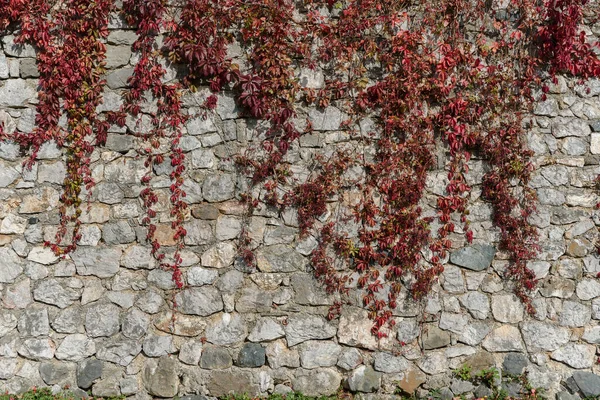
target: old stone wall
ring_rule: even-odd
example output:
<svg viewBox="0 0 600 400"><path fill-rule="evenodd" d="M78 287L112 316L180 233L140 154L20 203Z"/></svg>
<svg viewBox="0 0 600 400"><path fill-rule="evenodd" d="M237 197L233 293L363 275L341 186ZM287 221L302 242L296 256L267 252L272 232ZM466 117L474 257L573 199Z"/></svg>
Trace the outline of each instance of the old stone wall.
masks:
<svg viewBox="0 0 600 400"><path fill-rule="evenodd" d="M42 244L54 238L59 217L57 207L65 170L63 155L52 142L45 144L32 171L22 169L23 156L15 143L0 143L0 391L19 392L37 386L70 385L98 396L167 397L197 394L219 396L232 391L260 394L298 390L310 395L335 393L341 385L380 399L400 389L422 395L439 388L443 396L485 394L485 389L453 377L452 370L468 364L475 371L494 366L514 376L526 372L532 386L545 388L550 396L567 389L582 397L600 394L600 366L597 362L600 339L600 260L596 253L600 213L594 208L599 199L595 181L600 172L600 80L591 81L586 87L562 78L537 106L529 139L538 169L533 182L541 202L534 223L539 229L542 252L530 265L541 281L534 299L537 315L529 317L501 274L507 263L494 246L499 236L491 222L491 207L480 199L478 182L486 169L484 161L473 160L469 180L474 185L470 213L475 245L467 247L458 239L440 282L423 305L404 301L395 312L396 326L390 336L379 341L369 334L372 323L360 306L345 306L340 318L329 322L325 317L332 302L313 277L307 256L315 245L314 238L300 240L293 213L278 214L266 209L255 213L248 222L251 238L255 240L258 270L248 270L235 262L237 241L243 222L238 196L245 182L237 176L229 156L239 151L260 127L240 117L232 97L221 95L216 112L207 120L191 117L183 143L187 170L185 189L190 207L183 267L186 289L176 291L169 272L158 269L145 241L139 183L146 170L136 150L136 140L123 129L112 128L106 146L93 152L93 175L97 184L83 218L83 234L78 250L62 261ZM0 53L0 119L8 132L33 130L37 73L33 48L13 46L13 36L4 36ZM114 20L108 40L107 86L101 111L117 110L136 56L130 49L136 35ZM344 115L336 107L306 111L317 133L301 139L288 155L298 172L306 171L310 156L349 140L339 129ZM171 238L168 209L168 168L158 167L153 182L160 199L158 236L167 246ZM432 205L445 188L443 169L432 173L425 202ZM194 116L204 91L184 97L188 113ZM323 84L320 74L304 74L303 83L317 87ZM179 305L172 325L173 299ZM176 71L169 68L169 79L175 79ZM424 310L433 317L422 320ZM518 391L517 383L506 390Z"/></svg>

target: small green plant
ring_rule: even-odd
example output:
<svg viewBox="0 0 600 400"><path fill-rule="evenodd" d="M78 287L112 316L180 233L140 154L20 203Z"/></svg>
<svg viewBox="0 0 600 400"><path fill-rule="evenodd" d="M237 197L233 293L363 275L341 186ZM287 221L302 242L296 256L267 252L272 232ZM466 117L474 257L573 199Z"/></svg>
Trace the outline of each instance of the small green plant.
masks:
<svg viewBox="0 0 600 400"><path fill-rule="evenodd" d="M480 370L475 376L476 381L486 384L489 387L494 387L494 382L500 379L500 374L497 368L491 367L492 368Z"/></svg>
<svg viewBox="0 0 600 400"><path fill-rule="evenodd" d="M472 379L472 370L470 366L468 365L463 365L462 367L454 371L454 375L458 378L462 380L469 381Z"/></svg>

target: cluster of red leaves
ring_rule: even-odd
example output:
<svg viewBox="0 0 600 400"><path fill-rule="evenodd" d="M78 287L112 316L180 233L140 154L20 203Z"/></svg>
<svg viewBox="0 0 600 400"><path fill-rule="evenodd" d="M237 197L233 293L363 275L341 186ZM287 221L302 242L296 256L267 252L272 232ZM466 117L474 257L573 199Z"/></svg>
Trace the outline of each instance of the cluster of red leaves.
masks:
<svg viewBox="0 0 600 400"><path fill-rule="evenodd" d="M468 181L470 159L478 156L490 166L482 181L482 197L494 207L493 219L501 234L500 246L511 257L506 276L514 281L515 291L533 313L529 295L537 280L525 264L538 250L536 231L527 221L535 210L535 193L527 186L533 169L524 140L524 117L533 105L532 88L541 87L545 77L566 73L586 78L600 75L600 62L579 29L585 4L582 0L549 0L543 4L527 0L514 0L502 6L495 1L433 0L419 5L399 0L352 0L336 2L329 0L182 0L175 18L168 18L167 0L124 1L124 14L130 24L137 26L139 38L134 47L140 54L122 112L110 115L110 122L124 124L127 114L138 117L147 92L159 101L150 132L137 134L144 139L148 167L162 163L168 155L173 166L171 192L173 224L179 252L183 245L183 154L179 148L183 119L178 86L162 83L166 72L157 59L156 36L165 30L164 50L170 61L187 66L183 86L192 89L206 83L213 92L231 90L248 117L266 121L269 125L258 146L237 158L253 185L263 185L260 198L246 197L250 213L261 201L275 207L296 206L302 233L318 236L318 246L311 256L315 272L330 293L348 295L353 279L361 290L363 303L374 320L373 334L381 336L408 291L415 300L426 296L439 275L452 244L462 236L472 242L467 207L472 188ZM105 36L109 0L91 3L73 0L56 11L47 1L0 0L0 29L20 21L20 39L38 46L42 88L37 129L18 140L32 147L33 158L41 143L53 138L72 155L62 204L79 210L79 184L91 185L88 156L93 147L85 138L95 135L100 145L108 125L94 114L103 83L100 78L104 48L97 38ZM294 179L285 159L292 143L312 128L298 126L298 100L317 107L335 105L349 115L340 128L346 130L354 151L343 147L326 158L316 159L316 171L306 180ZM151 171L143 179L142 199L148 210L149 239L158 258L164 261L152 222L157 197L150 187ZM428 172L440 166L447 170L446 191L432 200L425 197ZM322 88L303 88L297 77L298 67L320 68L326 79ZM337 223L318 220L330 209L333 196L347 213ZM70 120L66 134L57 126L61 111L61 99ZM245 53L239 61L227 56L230 46L239 45ZM179 253L175 253L174 278L181 285ZM356 236L343 231L349 217L358 228ZM215 109L217 97L212 94L203 105L207 111ZM172 142L167 155L160 152L161 138ZM376 128L358 128L368 117L375 122ZM247 247L241 254L249 263L254 259ZM443 146L449 159L439 158L438 147ZM348 178L348 171L361 171L358 178ZM358 201L345 201L358 191ZM52 74L61 68L74 73ZM71 218L78 224L78 210ZM340 310L337 302L330 315Z"/></svg>

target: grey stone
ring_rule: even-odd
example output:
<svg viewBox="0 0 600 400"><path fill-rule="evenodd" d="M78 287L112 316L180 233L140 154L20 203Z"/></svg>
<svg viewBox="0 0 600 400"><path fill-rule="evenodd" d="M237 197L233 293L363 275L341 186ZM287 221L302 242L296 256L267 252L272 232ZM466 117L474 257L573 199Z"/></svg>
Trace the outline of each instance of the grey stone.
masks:
<svg viewBox="0 0 600 400"><path fill-rule="evenodd" d="M154 269L156 266L156 259L152 256L150 248L137 245L132 246L127 248L123 253L120 260L120 263L123 267L136 270L139 269Z"/></svg>
<svg viewBox="0 0 600 400"><path fill-rule="evenodd" d="M209 202L219 202L228 200L233 198L235 194L235 181L232 175L226 174L213 174L205 178L202 188L202 194L205 200Z"/></svg>
<svg viewBox="0 0 600 400"><path fill-rule="evenodd" d="M18 350L18 354L26 358L34 360L48 360L53 358L55 353L55 344L51 339L47 338L36 338L34 339L28 339L24 340Z"/></svg>
<svg viewBox="0 0 600 400"><path fill-rule="evenodd" d="M423 349L426 350L430 350L448 346L450 343L450 334L442 330L437 326L433 324L428 324L425 328L421 337Z"/></svg>
<svg viewBox="0 0 600 400"><path fill-rule="evenodd" d="M132 53L130 46L118 46L106 45L106 58L105 60L107 69L112 69L120 67L124 65L128 64L130 58Z"/></svg>
<svg viewBox="0 0 600 400"><path fill-rule="evenodd" d="M468 318L466 315L462 314L447 312L443 312L440 319L439 327L444 330L448 330L455 333L460 334L464 331L468 323Z"/></svg>
<svg viewBox="0 0 600 400"><path fill-rule="evenodd" d="M113 303L124 309L128 309L132 307L134 303L135 298L135 294L130 292L122 291L107 291L106 294L107 299Z"/></svg>
<svg viewBox="0 0 600 400"><path fill-rule="evenodd" d="M463 293L465 290L465 282L460 268L450 265L445 265L444 268L442 285L445 290L450 293Z"/></svg>
<svg viewBox="0 0 600 400"><path fill-rule="evenodd" d="M157 292L153 290L148 291L138 298L136 305L143 311L150 314L155 314L160 311L160 310L165 303L161 295Z"/></svg>
<svg viewBox="0 0 600 400"><path fill-rule="evenodd" d="M285 332L282 326L277 322L271 318L266 317L258 320L247 339L253 342L259 342L268 341L280 338L285 336Z"/></svg>
<svg viewBox="0 0 600 400"><path fill-rule="evenodd" d="M104 341L98 350L96 355L98 359L111 362L123 366L128 366L133 360L142 350L142 346L138 340L130 339L124 339L117 336L108 340Z"/></svg>
<svg viewBox="0 0 600 400"><path fill-rule="evenodd" d="M40 281L35 288L33 292L33 296L34 300L44 303L54 305L60 308L65 308L73 304L76 300L80 298L80 290L67 287L61 283L65 281L52 278L48 278Z"/></svg>
<svg viewBox="0 0 600 400"><path fill-rule="evenodd" d="M489 333L492 329L492 325L487 322L474 322L467 325L463 332L458 336L458 341L472 346L478 345Z"/></svg>
<svg viewBox="0 0 600 400"><path fill-rule="evenodd" d="M293 346L308 340L317 339L327 339L333 337L337 331L336 327L327 322L324 318L319 316L306 314L296 314L290 316L288 319L288 323L285 327L286 338L289 346Z"/></svg>
<svg viewBox="0 0 600 400"><path fill-rule="evenodd" d="M308 341L302 343L299 347L300 358L302 367L309 369L320 367L324 367L335 366L342 350L341 346L337 345L336 343L328 341Z"/></svg>
<svg viewBox="0 0 600 400"><path fill-rule="evenodd" d="M1 170L0 171L0 188L6 188L12 184L18 179L20 175L19 171L15 168L9 165L4 163L0 163Z"/></svg>
<svg viewBox="0 0 600 400"><path fill-rule="evenodd" d="M216 226L216 239L220 241L228 240L237 238L241 232L242 226L242 220L234 216L220 216L217 221Z"/></svg>
<svg viewBox="0 0 600 400"><path fill-rule="evenodd" d="M577 369L590 368L594 363L596 350L595 346L583 344L568 343L551 353L551 358L564 363L572 367Z"/></svg>
<svg viewBox="0 0 600 400"><path fill-rule="evenodd" d="M172 271L168 271L161 269L155 269L150 271L147 277L148 282L155 285L157 287L164 290L175 289L176 285L173 279L173 275ZM182 295L181 293L177 295Z"/></svg>
<svg viewBox="0 0 600 400"><path fill-rule="evenodd" d="M471 291L466 294L459 297L459 300L464 307L468 310L472 317L479 319L486 319L488 315L490 310L490 306L488 297L484 294L477 292Z"/></svg>
<svg viewBox="0 0 600 400"><path fill-rule="evenodd" d="M39 309L31 309L25 309L19 320L18 325L19 333L23 336L44 336L49 334L49 324L48 313L45 308Z"/></svg>
<svg viewBox="0 0 600 400"><path fill-rule="evenodd" d="M107 86L111 89L117 89L127 87L129 86L127 81L133 74L133 68L122 68L116 70L112 72L106 76Z"/></svg>
<svg viewBox="0 0 600 400"><path fill-rule="evenodd" d="M382 374L373 370L370 366L366 366L362 365L352 372L347 381L349 389L354 392L360 392L367 393L376 392L380 388L381 384L381 380Z"/></svg>
<svg viewBox="0 0 600 400"><path fill-rule="evenodd" d="M9 78L9 70L10 72L8 60L3 52L1 55L0 53L0 79L5 79ZM8 132L11 133L13 132Z"/></svg>
<svg viewBox="0 0 600 400"><path fill-rule="evenodd" d="M566 118L560 117L554 119L552 123L552 134L557 138L559 138L571 136L586 137L590 135L591 131L589 124L585 121L579 119L573 118Z"/></svg>
<svg viewBox="0 0 600 400"><path fill-rule="evenodd" d="M23 271L23 263L19 256L10 248L5 246L0 248L0 283L12 283Z"/></svg>
<svg viewBox="0 0 600 400"><path fill-rule="evenodd" d="M374 357L374 369L381 372L388 373L397 373L405 371L411 366L411 363L402 356L396 356L386 352L377 352Z"/></svg>
<svg viewBox="0 0 600 400"><path fill-rule="evenodd" d="M246 313L267 312L271 309L273 302L273 292L264 291L255 285L251 285L242 289L241 296L237 299L235 309L241 313Z"/></svg>
<svg viewBox="0 0 600 400"><path fill-rule="evenodd" d="M410 343L418 337L420 332L420 328L418 323L417 323L416 319L405 319L396 325L398 326L397 337L398 341L405 343Z"/></svg>
<svg viewBox="0 0 600 400"><path fill-rule="evenodd" d="M203 266L215 268L222 268L230 266L234 261L237 254L237 250L234 244L230 242L223 243L219 243L214 246L210 248L202 254L201 259L201 263Z"/></svg>
<svg viewBox="0 0 600 400"><path fill-rule="evenodd" d="M212 132L216 132L217 130L216 126L211 118L204 118L200 116L191 117L186 124L186 129L190 135L201 135Z"/></svg>
<svg viewBox="0 0 600 400"><path fill-rule="evenodd" d="M85 389L89 389L92 385L94 381L102 376L103 368L103 362L99 360L93 359L88 359L79 363L77 367L77 384L79 388Z"/></svg>
<svg viewBox="0 0 600 400"><path fill-rule="evenodd" d="M553 351L557 349L562 345L568 343L570 336L570 330L567 328L556 326L549 323L537 321L527 321L521 325L521 333L528 349L531 352L538 350Z"/></svg>
<svg viewBox="0 0 600 400"><path fill-rule="evenodd" d="M224 120L237 118L238 116L239 110L236 104L234 96L230 93L222 93L217 95L217 104L216 111L219 116Z"/></svg>
<svg viewBox="0 0 600 400"><path fill-rule="evenodd" d="M0 379L6 380L12 378L16 374L19 369L19 360L16 358L2 358L0 361Z"/></svg>
<svg viewBox="0 0 600 400"><path fill-rule="evenodd" d="M523 351L524 348L521 342L521 335L518 328L510 325L504 325L495 329L483 340L482 344L483 348L491 352Z"/></svg>
<svg viewBox="0 0 600 400"><path fill-rule="evenodd" d="M31 292L31 279L26 278L6 288L6 293L3 300L3 304L5 308L12 309L22 309L26 308L31 304L33 300Z"/></svg>
<svg viewBox="0 0 600 400"><path fill-rule="evenodd" d="M498 295L492 296L492 314L497 321L508 323L516 323L523 320L524 308L521 301L513 294L508 294L506 295Z"/></svg>
<svg viewBox="0 0 600 400"><path fill-rule="evenodd" d="M46 265L50 265L56 263L60 258L48 247L39 246L31 249L27 257L27 260L32 261L39 264Z"/></svg>
<svg viewBox="0 0 600 400"><path fill-rule="evenodd" d="M271 246L261 247L256 253L256 260L258 269L262 272L269 272L273 273L303 271L307 264L307 260L302 256L291 248L285 245L275 245Z"/></svg>
<svg viewBox="0 0 600 400"><path fill-rule="evenodd" d="M88 335L92 337L111 336L119 332L120 324L119 320L120 310L118 307L112 304L96 304L89 307L87 310L85 318L85 328Z"/></svg>
<svg viewBox="0 0 600 400"><path fill-rule="evenodd" d="M337 108L332 106L330 106L323 109L311 108L308 113L308 117L310 122L313 129L317 131L325 131L338 130L341 124L348 116L346 115Z"/></svg>
<svg viewBox="0 0 600 400"><path fill-rule="evenodd" d="M338 358L337 366L347 371L353 370L357 367L363 362L363 358L359 350L355 348L343 348L342 352Z"/></svg>
<svg viewBox="0 0 600 400"><path fill-rule="evenodd" d="M570 298L575 291L575 283L570 280L554 276L553 276L543 284L540 288L540 293L545 297Z"/></svg>
<svg viewBox="0 0 600 400"><path fill-rule="evenodd" d="M40 364L39 369L40 376L47 385L51 385L63 383L66 383L70 376L72 370L68 364L56 362L44 362Z"/></svg>
<svg viewBox="0 0 600 400"><path fill-rule="evenodd" d="M114 30L109 33L107 39L107 43L115 45L132 45L138 38L138 37L135 31L125 30Z"/></svg>
<svg viewBox="0 0 600 400"><path fill-rule="evenodd" d="M246 343L240 350L237 357L236 364L237 366L247 368L253 368L260 367L264 365L266 361L266 353L264 347L259 344L255 343Z"/></svg>
<svg viewBox="0 0 600 400"><path fill-rule="evenodd" d="M416 362L419 368L424 372L428 374L434 375L444 373L448 368L448 360L443 351L439 351L437 352L432 352L428 353L423 357Z"/></svg>
<svg viewBox="0 0 600 400"><path fill-rule="evenodd" d="M502 366L503 373L515 376L520 376L528 364L528 358L524 354L520 353L508 353L505 357Z"/></svg>
<svg viewBox="0 0 600 400"><path fill-rule="evenodd" d="M139 389L138 381L137 377L133 376L129 377L127 377L119 381L119 385L120 391L122 395L132 395L137 393Z"/></svg>
<svg viewBox="0 0 600 400"><path fill-rule="evenodd" d="M472 382L466 381L459 379L454 379L451 384L450 389L454 395L460 395L466 393L472 392L475 387Z"/></svg>
<svg viewBox="0 0 600 400"><path fill-rule="evenodd" d="M266 353L269 366L273 369L277 369L281 367L287 367L296 368L300 366L299 352L295 349L289 349L286 345L284 340L276 340L276 341L269 343L266 348Z"/></svg>
<svg viewBox="0 0 600 400"><path fill-rule="evenodd" d="M175 347L173 341L173 337L170 335L149 335L144 339L143 346L143 352L149 357L159 357L167 355L175 352Z"/></svg>
<svg viewBox="0 0 600 400"><path fill-rule="evenodd" d="M336 393L339 389L342 377L335 369L329 368L323 368L298 372L296 376L292 381L293 389L302 393L307 396L330 396Z"/></svg>
<svg viewBox="0 0 600 400"><path fill-rule="evenodd" d="M189 341L182 344L179 353L179 360L184 363L190 365L198 365L200 361L203 348L202 344L197 342Z"/></svg>
<svg viewBox="0 0 600 400"><path fill-rule="evenodd" d="M153 360L147 360L144 366L143 374L142 376L145 387L149 394L154 396L172 398L178 393L179 385L178 369L177 360L166 357L161 357L157 363Z"/></svg>
<svg viewBox="0 0 600 400"><path fill-rule="evenodd" d="M216 371L211 373L206 385L209 392L216 397L223 398L232 393L244 393L252 397L257 396L260 392L260 384L254 379L254 375L249 371L236 368L232 368L231 370L225 371Z"/></svg>
<svg viewBox="0 0 600 400"><path fill-rule="evenodd" d="M600 376L594 374L590 372L584 371L574 371L573 374L573 378L578 387L585 398L589 398L595 396L600 396Z"/></svg>
<svg viewBox="0 0 600 400"><path fill-rule="evenodd" d="M208 342L217 345L231 345L242 342L248 336L246 323L242 316L236 313L234 314L224 313L213 316L210 320L205 331L205 336Z"/></svg>
<svg viewBox="0 0 600 400"><path fill-rule="evenodd" d="M3 80L4 84L0 88L0 106L11 107L17 107L24 106L28 101L32 100L36 97L37 93L33 85L30 84L28 80L16 79Z"/></svg>
<svg viewBox="0 0 600 400"><path fill-rule="evenodd" d="M4 51L8 56L24 58L36 58L36 50L32 45L28 44L18 44L14 42L15 36L13 35L7 35L2 37Z"/></svg>
<svg viewBox="0 0 600 400"><path fill-rule="evenodd" d="M481 271L489 267L495 255L496 250L494 246L482 244L476 244L476 245L465 247L451 253L450 260L453 264L475 271Z"/></svg>
<svg viewBox="0 0 600 400"><path fill-rule="evenodd" d="M244 274L236 270L231 270L220 276L219 280L217 281L215 285L221 292L228 293L232 293L236 291L242 285L244 278Z"/></svg>
<svg viewBox="0 0 600 400"><path fill-rule="evenodd" d="M185 314L192 315L207 316L223 310L223 302L220 293L216 288L207 286L208 287L185 289L176 295L176 300L179 307L179 311Z"/></svg>
<svg viewBox="0 0 600 400"><path fill-rule="evenodd" d="M590 327L586 327L584 333L582 337L582 339L591 344L600 344L600 326L594 326Z"/></svg>
<svg viewBox="0 0 600 400"><path fill-rule="evenodd" d="M228 350L222 347L208 346L203 349L200 361L201 368L213 370L214 369L225 369L230 367L234 364L232 358ZM257 367L264 364L264 349L259 345L255 346L260 347L260 349L246 347L253 344L246 344L240 351L236 365L243 367ZM261 349L262 349L262 364L258 365L253 365L260 362Z"/></svg>
<svg viewBox="0 0 600 400"><path fill-rule="evenodd" d="M114 223L108 223L103 226L102 231L102 238L106 244L122 244L134 242L136 238L136 235L132 227L125 221L120 220ZM119 259L122 253L118 252ZM117 261L118 264L118 258Z"/></svg>
<svg viewBox="0 0 600 400"><path fill-rule="evenodd" d="M149 323L149 319L147 315L139 310L135 308L125 314L122 324L122 332L125 337L132 339L139 339L143 337L147 332Z"/></svg>
<svg viewBox="0 0 600 400"><path fill-rule="evenodd" d="M115 248L85 247L87 248L80 247L72 254L73 262L74 260L79 275L87 276L92 275L102 278L106 278L114 276L119 270L121 254L121 249Z"/></svg>
<svg viewBox="0 0 600 400"><path fill-rule="evenodd" d="M82 334L73 334L65 337L56 351L55 357L60 360L75 361L80 361L95 354L96 350L94 341Z"/></svg>
<svg viewBox="0 0 600 400"><path fill-rule="evenodd" d="M564 301L563 305L562 310L559 316L559 323L561 326L574 327L581 327L585 325L590 322L591 316L591 310L589 306L575 302L571 301Z"/></svg>
<svg viewBox="0 0 600 400"><path fill-rule="evenodd" d="M58 312L51 325L54 330L60 333L77 333L82 325L83 320L81 310L76 307L69 307Z"/></svg>
<svg viewBox="0 0 600 400"><path fill-rule="evenodd" d="M585 301L600 297L600 284L597 280L589 279L584 279L577 284L576 293L578 298Z"/></svg>

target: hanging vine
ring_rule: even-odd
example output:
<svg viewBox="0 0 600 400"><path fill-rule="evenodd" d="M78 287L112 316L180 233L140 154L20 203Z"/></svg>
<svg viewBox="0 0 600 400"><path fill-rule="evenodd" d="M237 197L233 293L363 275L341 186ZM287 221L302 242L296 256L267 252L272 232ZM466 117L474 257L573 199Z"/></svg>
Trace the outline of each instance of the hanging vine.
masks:
<svg viewBox="0 0 600 400"><path fill-rule="evenodd" d="M183 284L179 268L185 233L184 154L179 146L184 120L180 93L205 85L213 92L202 105L206 111L216 108L218 92L232 91L245 116L264 121L268 127L236 161L255 190L242 195L250 214L261 205L296 208L301 234L319 238L311 259L316 274L330 293L348 294L354 279L361 291L362 300L375 322L372 332L380 337L407 289L415 300L426 296L439 276L454 241L461 236L469 243L475 238L469 224L468 204L472 189L467 178L473 156L485 160L490 168L481 181L482 197L493 206L493 220L500 232L500 246L511 259L506 274L530 313L534 311L529 297L537 282L525 263L537 255L537 231L528 221L535 211L535 193L528 185L533 168L524 138L536 92L548 92L547 84L563 72L583 79L600 76L600 61L580 27L588 5L582 0L513 0L505 4L493 1L437 0L422 3L394 0L303 0L182 0L173 7L165 0L123 1L123 14L130 25L137 27L138 39L132 47L139 56L122 109L103 118L94 111L101 101L108 14L113 8L113 1L0 0L0 29L17 31L17 42L36 45L40 73L40 100L35 131L12 137L29 150L32 163L42 144L53 139L67 155L67 175L61 200L61 227L51 248L59 255L73 250L79 236L82 185L91 190L90 153L105 142L109 122L123 126L129 116L139 120L148 94L157 101L157 111L151 114L151 129L136 132L148 171L141 181L145 186L140 195L148 215L144 219L153 254L170 270L178 287ZM304 107L337 108L344 120L338 125L348 138L333 151L316 157L308 179L293 175L286 155L301 135L313 133L313 127L304 118ZM168 160L171 164L170 204L176 250L173 261L167 261L154 234L157 197L151 186L152 168ZM446 191L432 202L426 198L427 175L441 163L435 154L441 143L448 153ZM166 83L162 56L186 69L180 83ZM304 87L299 80L299 69L314 69L323 75L323 85ZM245 53L240 61L227 56L231 45L239 45ZM332 209L335 197L337 221L321 218ZM68 225L73 230L73 243L62 244ZM247 262L253 262L252 252L245 248L240 251ZM64 112L67 116L66 128L58 122ZM164 48L159 48L157 37L164 34ZM349 233L348 224L357 226L355 235ZM330 315L339 310L337 302Z"/></svg>

